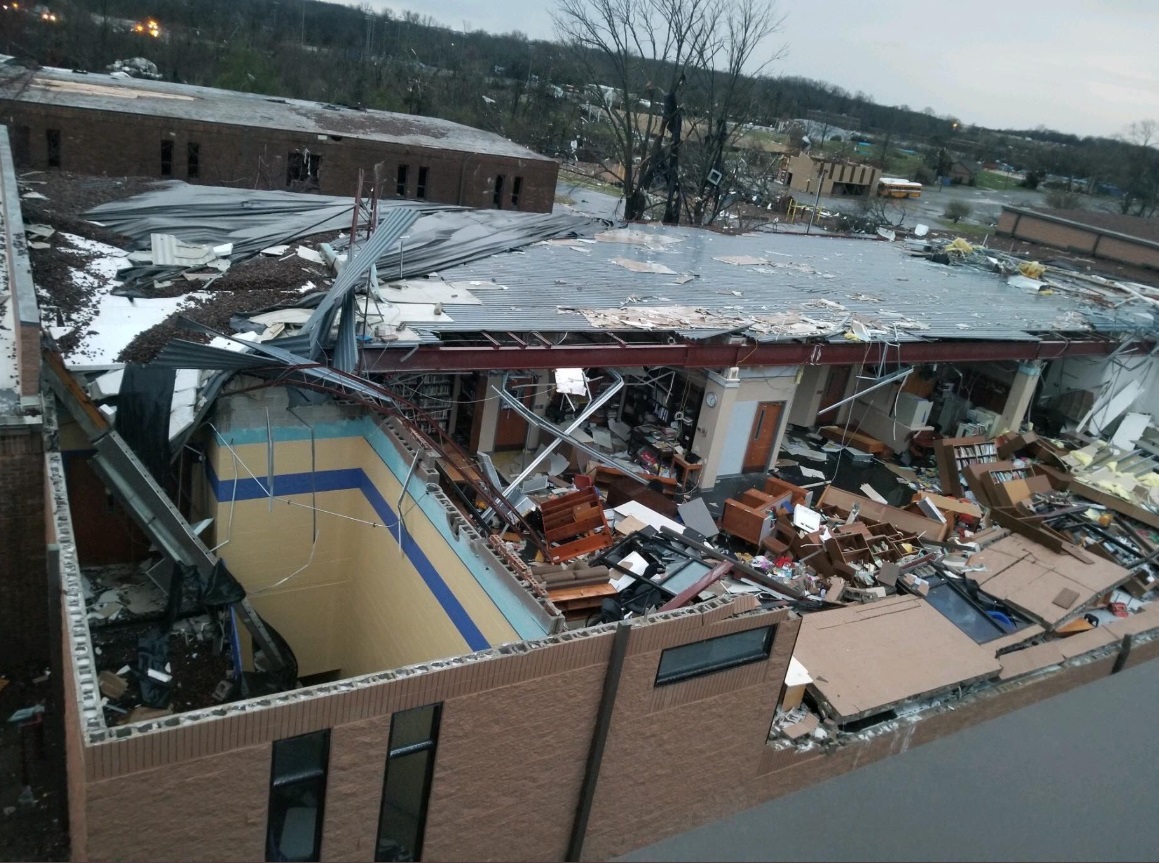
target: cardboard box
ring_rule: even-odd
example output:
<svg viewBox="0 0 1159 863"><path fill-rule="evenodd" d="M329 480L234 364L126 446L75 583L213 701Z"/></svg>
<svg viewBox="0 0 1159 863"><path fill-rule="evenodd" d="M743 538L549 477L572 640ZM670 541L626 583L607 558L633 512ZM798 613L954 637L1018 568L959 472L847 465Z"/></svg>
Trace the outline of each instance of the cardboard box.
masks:
<svg viewBox="0 0 1159 863"><path fill-rule="evenodd" d="M1013 436L998 446L998 454L1001 459L1008 460L1020 452L1029 450L1030 446L1038 440L1038 436L1034 433L1030 431Z"/></svg>

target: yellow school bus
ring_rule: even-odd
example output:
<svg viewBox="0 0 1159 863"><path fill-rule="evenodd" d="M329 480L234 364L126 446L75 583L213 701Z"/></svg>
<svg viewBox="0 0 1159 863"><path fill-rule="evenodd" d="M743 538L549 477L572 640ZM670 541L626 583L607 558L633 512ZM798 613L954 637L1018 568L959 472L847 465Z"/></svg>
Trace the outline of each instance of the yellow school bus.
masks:
<svg viewBox="0 0 1159 863"><path fill-rule="evenodd" d="M898 178L887 178L883 177L877 182L877 196L896 198L920 198L923 184Z"/></svg>

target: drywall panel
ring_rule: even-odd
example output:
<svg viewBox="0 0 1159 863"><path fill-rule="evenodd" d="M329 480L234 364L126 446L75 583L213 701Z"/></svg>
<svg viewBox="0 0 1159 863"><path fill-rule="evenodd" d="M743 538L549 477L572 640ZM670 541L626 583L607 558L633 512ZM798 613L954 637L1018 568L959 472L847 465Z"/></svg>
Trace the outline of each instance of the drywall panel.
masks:
<svg viewBox="0 0 1159 863"><path fill-rule="evenodd" d="M740 402L735 405L730 417L723 450L717 475L741 474L748 436L752 430L758 402Z"/></svg>
<svg viewBox="0 0 1159 863"><path fill-rule="evenodd" d="M924 600L914 597L896 596L868 604L810 614L804 618L794 654L815 679L810 688L839 720L849 721L888 709L892 705L958 685L997 675L1001 666L988 647L979 645Z"/></svg>

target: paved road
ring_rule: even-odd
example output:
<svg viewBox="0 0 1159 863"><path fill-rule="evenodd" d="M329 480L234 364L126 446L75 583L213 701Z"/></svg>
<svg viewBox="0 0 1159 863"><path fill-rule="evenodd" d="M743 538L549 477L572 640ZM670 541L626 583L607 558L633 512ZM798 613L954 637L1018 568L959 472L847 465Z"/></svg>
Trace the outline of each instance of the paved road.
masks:
<svg viewBox="0 0 1159 863"><path fill-rule="evenodd" d="M775 801L637 851L621 859L634 861L929 860L1155 860L1159 850L1159 822L1152 809L1159 796L1159 752L1151 732L1159 715L1159 661L1154 661Z"/></svg>

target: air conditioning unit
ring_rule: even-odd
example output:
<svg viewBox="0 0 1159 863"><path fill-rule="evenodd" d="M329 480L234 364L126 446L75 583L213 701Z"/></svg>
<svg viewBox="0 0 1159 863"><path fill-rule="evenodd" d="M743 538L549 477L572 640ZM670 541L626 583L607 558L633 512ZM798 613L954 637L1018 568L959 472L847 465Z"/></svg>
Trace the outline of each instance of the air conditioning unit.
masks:
<svg viewBox="0 0 1159 863"><path fill-rule="evenodd" d="M725 376L725 380L731 382L739 381L740 377L740 372L739 367L731 367L726 370Z"/></svg>

